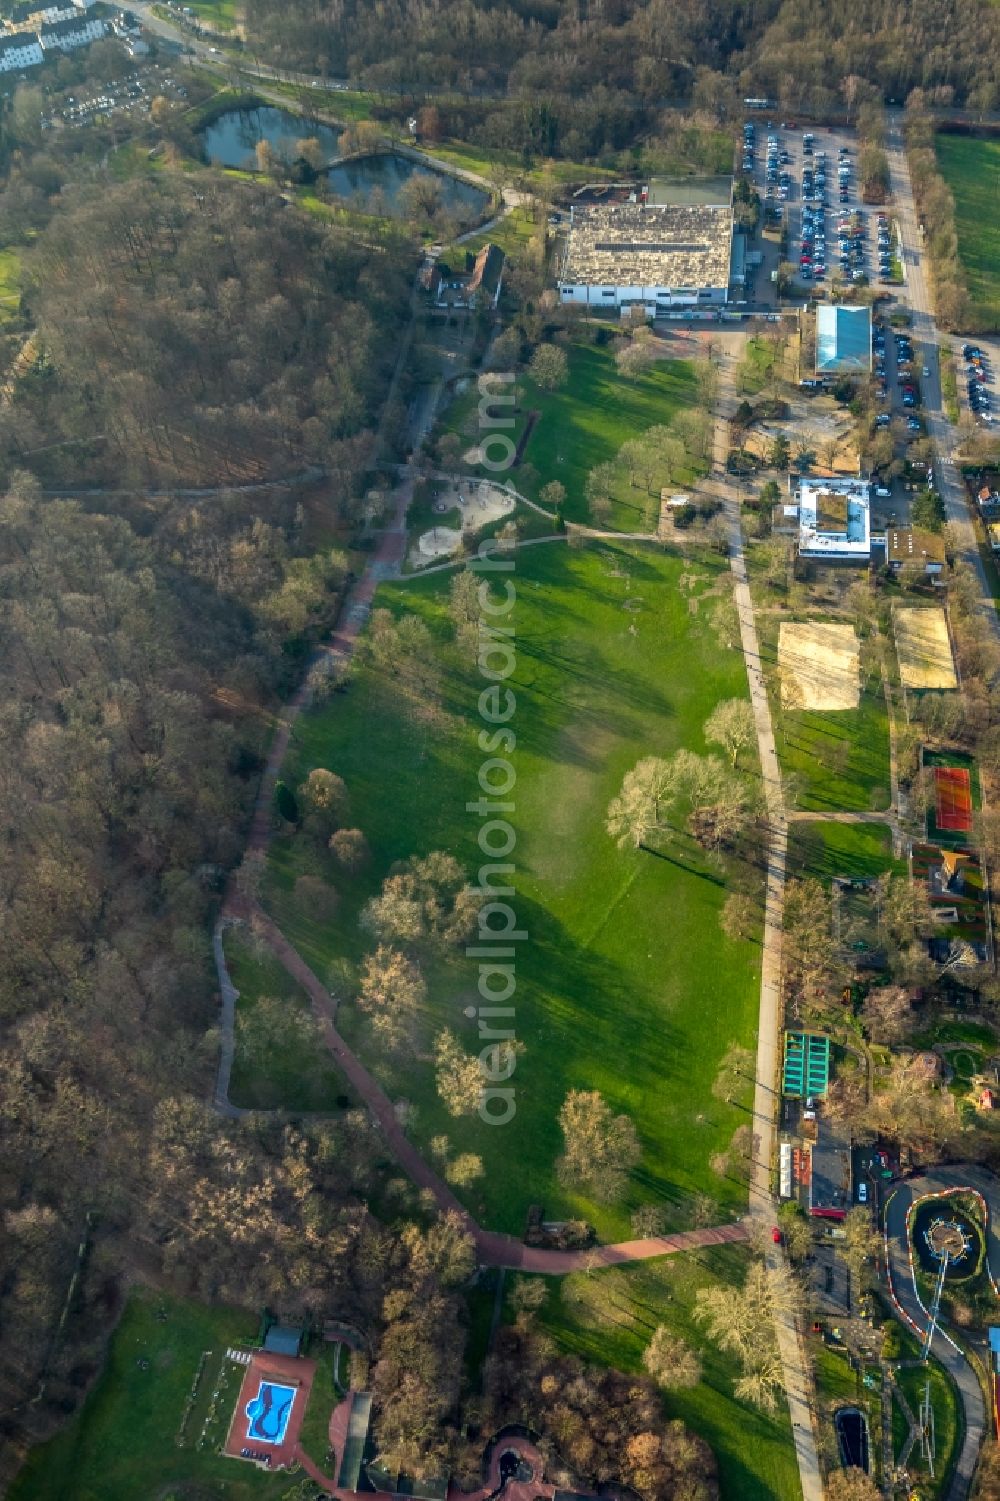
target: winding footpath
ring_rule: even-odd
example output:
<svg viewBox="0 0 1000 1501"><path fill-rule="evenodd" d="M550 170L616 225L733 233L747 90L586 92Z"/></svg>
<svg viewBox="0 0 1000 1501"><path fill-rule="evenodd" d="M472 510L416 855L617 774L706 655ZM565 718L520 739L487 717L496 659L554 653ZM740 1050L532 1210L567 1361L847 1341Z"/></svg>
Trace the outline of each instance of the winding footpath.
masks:
<svg viewBox="0 0 1000 1501"><path fill-rule="evenodd" d="M924 1338L930 1320L913 1279L906 1219L912 1206L927 1195L967 1188L981 1194L987 1207L987 1257L994 1286L1000 1276L1000 1237L997 1230L997 1213L1000 1209L1000 1183L994 1175L975 1165L940 1166L896 1186L886 1205L884 1240L888 1286L895 1306L917 1337ZM948 1501L965 1501L969 1497L982 1443L987 1435L987 1414L982 1383L970 1360L948 1332L939 1326L933 1336L932 1353L954 1380L964 1408L965 1420L962 1442L948 1492Z"/></svg>

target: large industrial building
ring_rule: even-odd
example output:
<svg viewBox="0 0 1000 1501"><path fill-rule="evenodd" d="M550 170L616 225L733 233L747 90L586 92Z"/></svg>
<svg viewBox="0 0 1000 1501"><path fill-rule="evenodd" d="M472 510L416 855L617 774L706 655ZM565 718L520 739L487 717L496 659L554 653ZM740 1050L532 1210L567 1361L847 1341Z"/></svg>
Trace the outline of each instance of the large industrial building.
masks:
<svg viewBox="0 0 1000 1501"><path fill-rule="evenodd" d="M732 205L656 205L641 201L574 206L557 276L561 302L611 309L641 308L650 314L676 306L713 306L727 303L732 253Z"/></svg>

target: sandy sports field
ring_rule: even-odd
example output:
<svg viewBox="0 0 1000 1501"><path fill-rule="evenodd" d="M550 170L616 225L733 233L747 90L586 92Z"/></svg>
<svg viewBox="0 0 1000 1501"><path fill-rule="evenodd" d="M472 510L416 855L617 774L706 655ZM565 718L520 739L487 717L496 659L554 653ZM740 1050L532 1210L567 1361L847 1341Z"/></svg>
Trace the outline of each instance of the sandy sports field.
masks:
<svg viewBox="0 0 1000 1501"><path fill-rule="evenodd" d="M904 607L895 609L893 618L896 645L901 681L905 687L916 690L944 690L957 688L957 678L945 614L940 607Z"/></svg>
<svg viewBox="0 0 1000 1501"><path fill-rule="evenodd" d="M782 622L779 635L779 664L782 704L784 708L817 711L849 710L857 707L860 695L859 644L853 625L830 622Z"/></svg>

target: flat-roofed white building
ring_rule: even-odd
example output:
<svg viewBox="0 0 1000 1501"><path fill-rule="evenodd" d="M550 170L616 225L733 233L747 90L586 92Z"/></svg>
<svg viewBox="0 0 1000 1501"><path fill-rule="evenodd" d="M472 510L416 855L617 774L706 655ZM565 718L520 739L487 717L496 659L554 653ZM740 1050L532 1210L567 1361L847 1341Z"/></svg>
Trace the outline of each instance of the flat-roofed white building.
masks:
<svg viewBox="0 0 1000 1501"><path fill-rule="evenodd" d="M730 280L732 232L732 205L653 205L642 201L599 205L574 205L557 277L561 301L612 310L638 306L653 314L671 307L726 304Z"/></svg>
<svg viewBox="0 0 1000 1501"><path fill-rule="evenodd" d="M871 556L870 487L867 481L857 478L826 479L803 477L799 489L799 552L801 556L821 561L841 561L867 564Z"/></svg>

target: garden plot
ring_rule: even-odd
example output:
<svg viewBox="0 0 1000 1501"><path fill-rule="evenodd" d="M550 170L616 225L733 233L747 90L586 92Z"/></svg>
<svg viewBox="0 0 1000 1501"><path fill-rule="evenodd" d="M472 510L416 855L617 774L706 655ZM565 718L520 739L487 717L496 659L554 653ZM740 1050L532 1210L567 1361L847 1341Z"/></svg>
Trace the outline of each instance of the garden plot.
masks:
<svg viewBox="0 0 1000 1501"><path fill-rule="evenodd" d="M942 608L906 607L894 611L894 630L901 681L905 687L914 690L944 690L957 688L957 680L947 622Z"/></svg>
<svg viewBox="0 0 1000 1501"><path fill-rule="evenodd" d="M784 708L817 711L853 710L857 708L860 696L859 645L853 625L830 622L782 622L779 636L779 664L782 704Z"/></svg>

